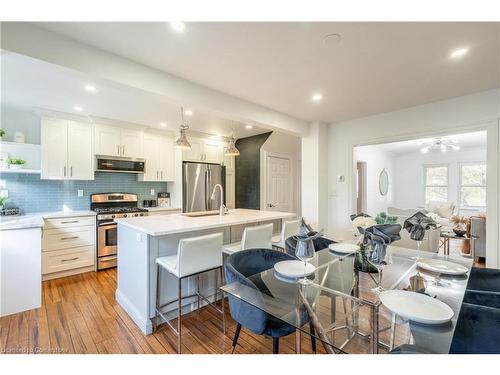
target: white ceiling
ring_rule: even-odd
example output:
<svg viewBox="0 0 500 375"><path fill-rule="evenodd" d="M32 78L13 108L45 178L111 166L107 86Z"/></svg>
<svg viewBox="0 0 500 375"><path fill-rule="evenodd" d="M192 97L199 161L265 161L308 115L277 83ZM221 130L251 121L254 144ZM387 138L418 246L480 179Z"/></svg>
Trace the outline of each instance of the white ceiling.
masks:
<svg viewBox="0 0 500 375"><path fill-rule="evenodd" d="M500 59L499 46L499 23L290 23L188 23L184 33L175 33L164 23L59 23L37 23L42 27L82 42L238 97L305 120L320 120L332 122L400 109L498 87ZM469 48L469 53L461 59L453 60L449 58L450 51L460 47ZM339 44L326 44L323 37L332 33L340 33L342 38ZM310 96L319 90L324 96L322 103L311 103Z"/></svg>
<svg viewBox="0 0 500 375"><path fill-rule="evenodd" d="M31 111L39 108L47 110L119 121L165 130L177 131L181 121L180 112L180 103L173 103L167 100L163 96L96 78L63 67L9 52L3 52L1 56L1 101L2 105ZM250 130L246 129L245 124L220 117L206 111L195 108L190 108L193 112L192 116L184 116L185 122L190 126L190 130L203 133L228 137L234 127L234 134L236 138L245 137L269 131L261 127L255 126ZM90 93L84 90L84 84L93 84L98 90L94 93ZM81 106L84 110L80 112L74 110L74 106ZM167 127L161 127L160 122L165 122Z"/></svg>
<svg viewBox="0 0 500 375"><path fill-rule="evenodd" d="M375 147L395 155L407 153L419 153L422 143L427 143L438 138L423 138L421 139L417 139L405 141L387 143L369 146L359 146L362 147ZM477 132L473 132L457 134L454 134L438 137L443 140L448 139L456 141L459 146L463 149L477 148L481 147L486 148L487 144L487 131L479 131Z"/></svg>

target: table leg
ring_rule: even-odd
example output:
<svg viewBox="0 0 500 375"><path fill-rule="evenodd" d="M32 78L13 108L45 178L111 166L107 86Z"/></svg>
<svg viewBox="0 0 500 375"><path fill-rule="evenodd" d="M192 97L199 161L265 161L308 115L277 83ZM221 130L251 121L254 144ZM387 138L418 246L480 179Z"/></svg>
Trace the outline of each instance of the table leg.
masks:
<svg viewBox="0 0 500 375"><path fill-rule="evenodd" d="M389 350L393 350L394 348L395 337L396 325L396 314L393 313L392 316L391 322L391 326Z"/></svg>
<svg viewBox="0 0 500 375"><path fill-rule="evenodd" d="M295 334L296 352L297 354L301 354L301 331L298 329L296 329Z"/></svg>
<svg viewBox="0 0 500 375"><path fill-rule="evenodd" d="M378 310L378 306L372 306L371 309L371 321L372 329L371 340L372 352L373 354L377 354L379 353L379 349L378 345L379 341L378 335L379 337L379 331Z"/></svg>

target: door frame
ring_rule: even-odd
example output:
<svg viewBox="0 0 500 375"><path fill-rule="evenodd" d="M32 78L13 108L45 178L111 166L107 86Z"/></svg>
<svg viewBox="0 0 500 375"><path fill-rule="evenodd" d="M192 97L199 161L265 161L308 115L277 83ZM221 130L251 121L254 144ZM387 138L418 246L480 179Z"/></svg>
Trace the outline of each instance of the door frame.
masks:
<svg viewBox="0 0 500 375"><path fill-rule="evenodd" d="M420 138L446 136L451 134L472 132L477 131L487 131L487 156L486 160L488 171L486 193L487 198L486 245L486 266L490 268L500 268L500 249L497 248L500 241L499 225L500 201L498 195L500 184L500 164L498 157L500 146L499 132L500 120L494 119L467 125L426 131L418 131L409 132L403 135L379 137L359 142L350 142L349 147L348 163L351 167L347 169L347 178L348 190L351 195L349 202L349 212L353 212L353 208L356 207L356 195L354 177L356 173L356 158L354 157L355 147L411 140Z"/></svg>
<svg viewBox="0 0 500 375"><path fill-rule="evenodd" d="M290 184L292 188L289 191L289 197L291 204L291 208L290 212L296 212L298 204L296 197L297 197L297 189L293 182L296 178L296 174L294 166L295 158L291 155L272 152L261 150L260 171L260 209L265 211L269 210L266 204L267 200L267 187L268 157L273 157L278 158L285 159L289 160L290 164Z"/></svg>

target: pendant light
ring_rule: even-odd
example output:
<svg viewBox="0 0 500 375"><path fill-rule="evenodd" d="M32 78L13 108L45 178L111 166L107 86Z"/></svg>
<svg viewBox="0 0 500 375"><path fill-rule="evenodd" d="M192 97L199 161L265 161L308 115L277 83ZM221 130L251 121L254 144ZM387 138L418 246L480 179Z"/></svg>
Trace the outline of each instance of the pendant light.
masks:
<svg viewBox="0 0 500 375"><path fill-rule="evenodd" d="M191 149L191 146L188 140L186 134L186 130L190 128L189 127L188 125L184 124L184 111L182 106L181 109L181 124L179 128L179 135L177 139L175 140L174 144L174 148L183 149Z"/></svg>
<svg viewBox="0 0 500 375"><path fill-rule="evenodd" d="M229 144L225 152L225 156L239 156L240 154L239 150L236 148L235 144L234 131L234 127L232 127L232 133L231 137L229 141Z"/></svg>

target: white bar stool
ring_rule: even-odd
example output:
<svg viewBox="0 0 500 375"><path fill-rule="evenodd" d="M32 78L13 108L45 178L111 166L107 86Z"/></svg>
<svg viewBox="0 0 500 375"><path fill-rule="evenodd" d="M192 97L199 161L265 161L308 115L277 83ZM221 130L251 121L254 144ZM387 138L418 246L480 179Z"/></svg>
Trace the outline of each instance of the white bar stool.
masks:
<svg viewBox="0 0 500 375"><path fill-rule="evenodd" d="M273 223L258 226L246 227L243 232L242 239L240 243L235 243L223 246L223 251L225 254L230 255L237 251L249 249L258 248L272 249L272 241Z"/></svg>
<svg viewBox="0 0 500 375"><path fill-rule="evenodd" d="M153 331L156 331L158 324L160 318L167 323L177 336L177 352L181 354L181 324L182 300L194 296L198 296L198 310L200 307L200 298L207 302L209 306L215 308L222 316L223 330L225 334L224 297L222 292L221 306L220 310L205 297L199 293L199 275L206 272L219 269L222 284L223 283L222 254L223 233L216 233L198 237L183 239L179 242L177 254L156 258L157 270L156 295L156 302L155 317ZM160 305L160 270L163 269L174 276L178 279L178 298ZM182 297L182 279L192 276L197 276L197 293ZM162 310L163 307L176 301L178 302L177 330L171 323ZM218 293L217 281L218 277L216 275L216 289L214 303L217 299Z"/></svg>
<svg viewBox="0 0 500 375"><path fill-rule="evenodd" d="M294 220L292 221L287 221L283 222L282 230L280 235L272 237L272 246L280 249L284 252L286 247L285 243L286 239L298 233L299 226L300 224L300 220Z"/></svg>

